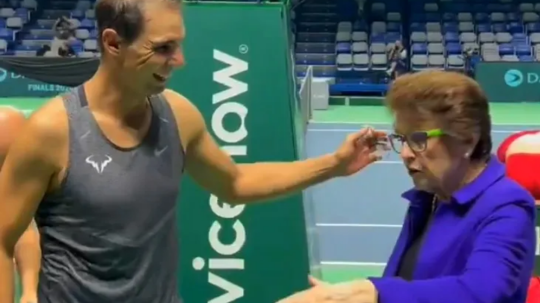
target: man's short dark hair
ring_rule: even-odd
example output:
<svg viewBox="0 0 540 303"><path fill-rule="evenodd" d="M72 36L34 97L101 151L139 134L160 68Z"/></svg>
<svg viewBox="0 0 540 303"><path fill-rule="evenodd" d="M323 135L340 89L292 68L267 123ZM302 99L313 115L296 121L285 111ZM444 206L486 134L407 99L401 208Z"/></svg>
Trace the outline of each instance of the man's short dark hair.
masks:
<svg viewBox="0 0 540 303"><path fill-rule="evenodd" d="M172 4L179 4L179 0L98 0L95 6L95 16L97 23L99 45L101 46L101 35L105 29L114 29L124 41L129 44L133 42L138 38L144 27L144 22L143 9L145 4L162 2Z"/></svg>

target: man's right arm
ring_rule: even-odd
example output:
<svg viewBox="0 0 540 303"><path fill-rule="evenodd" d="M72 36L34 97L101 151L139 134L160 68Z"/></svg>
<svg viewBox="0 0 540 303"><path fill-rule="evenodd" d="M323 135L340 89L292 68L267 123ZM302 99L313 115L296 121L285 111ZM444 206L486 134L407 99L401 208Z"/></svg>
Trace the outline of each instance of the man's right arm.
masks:
<svg viewBox="0 0 540 303"><path fill-rule="evenodd" d="M0 302L12 302L14 295L14 270L13 265L14 249L18 240L31 222L40 201L48 189L51 179L57 170L58 162L54 155L58 153L58 147L63 146L61 136L57 126L57 120L51 114L49 109L37 111L29 120L24 130L10 148L0 174Z"/></svg>

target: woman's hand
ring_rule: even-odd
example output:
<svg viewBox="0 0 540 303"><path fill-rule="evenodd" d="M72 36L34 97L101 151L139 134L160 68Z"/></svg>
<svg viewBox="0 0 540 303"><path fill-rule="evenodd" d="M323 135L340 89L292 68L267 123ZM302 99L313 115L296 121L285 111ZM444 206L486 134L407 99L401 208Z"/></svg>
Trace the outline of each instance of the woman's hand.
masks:
<svg viewBox="0 0 540 303"><path fill-rule="evenodd" d="M289 297L279 301L278 303L377 303L378 295L376 288L369 280L356 281L334 284L328 284L311 277L310 278L310 283L313 287L311 289L297 293Z"/></svg>

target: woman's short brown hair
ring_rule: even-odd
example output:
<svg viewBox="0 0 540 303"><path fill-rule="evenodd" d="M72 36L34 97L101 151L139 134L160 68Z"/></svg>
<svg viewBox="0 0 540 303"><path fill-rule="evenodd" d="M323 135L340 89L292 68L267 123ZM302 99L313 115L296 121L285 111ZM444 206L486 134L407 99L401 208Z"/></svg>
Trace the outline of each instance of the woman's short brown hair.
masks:
<svg viewBox="0 0 540 303"><path fill-rule="evenodd" d="M433 70L403 75L395 80L389 90L386 100L386 105L392 112L405 111L417 115L418 119L428 121L435 121L440 127L449 131L462 139L469 138L471 133L479 133L479 140L471 155L471 160L484 160L488 158L492 150L491 127L491 120L488 101L483 91L476 81L461 73Z"/></svg>

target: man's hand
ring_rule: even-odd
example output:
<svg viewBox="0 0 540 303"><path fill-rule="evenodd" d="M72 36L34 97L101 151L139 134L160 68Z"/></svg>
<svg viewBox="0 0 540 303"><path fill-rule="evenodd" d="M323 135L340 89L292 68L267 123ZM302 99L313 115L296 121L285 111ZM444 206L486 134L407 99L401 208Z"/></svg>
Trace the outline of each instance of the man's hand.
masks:
<svg viewBox="0 0 540 303"><path fill-rule="evenodd" d="M379 145L382 141L386 141L386 133L369 128L365 128L354 134L349 135L345 141L335 154L337 161L336 172L336 176L349 176L359 171L370 164L381 159L381 155L377 150L378 145L384 149L388 148L386 144Z"/></svg>
<svg viewBox="0 0 540 303"><path fill-rule="evenodd" d="M27 294L23 293L23 296L22 294L21 298L18 303L38 303L37 296L36 294Z"/></svg>
<svg viewBox="0 0 540 303"><path fill-rule="evenodd" d="M348 282L331 285L314 279L310 278L310 283L315 284L313 288L293 295L278 302L279 303L377 303L378 299L378 294L373 284L368 280Z"/></svg>

